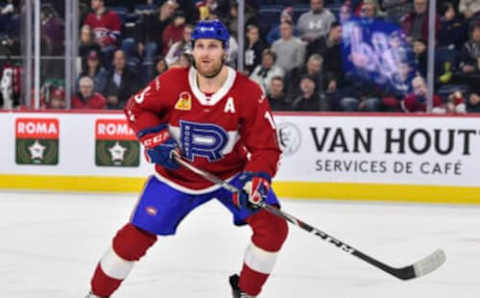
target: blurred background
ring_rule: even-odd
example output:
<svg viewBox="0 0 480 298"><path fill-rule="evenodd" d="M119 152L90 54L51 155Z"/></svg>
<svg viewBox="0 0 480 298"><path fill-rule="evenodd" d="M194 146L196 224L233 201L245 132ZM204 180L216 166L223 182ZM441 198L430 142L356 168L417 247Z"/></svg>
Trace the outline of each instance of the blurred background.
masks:
<svg viewBox="0 0 480 298"><path fill-rule="evenodd" d="M206 19L221 19L232 33L227 62L259 83L265 91L274 110L305 111L389 112L414 113L420 112L462 114L480 111L480 93L477 81L480 74L480 2L473 0L436 1L432 0L265 0L258 1L212 0L197 1L177 0L160 1L88 0L72 1L50 0L35 1L3 0L0 4L0 42L1 106L5 109L121 109L129 97L167 68L190 66L190 34L196 21Z"/></svg>

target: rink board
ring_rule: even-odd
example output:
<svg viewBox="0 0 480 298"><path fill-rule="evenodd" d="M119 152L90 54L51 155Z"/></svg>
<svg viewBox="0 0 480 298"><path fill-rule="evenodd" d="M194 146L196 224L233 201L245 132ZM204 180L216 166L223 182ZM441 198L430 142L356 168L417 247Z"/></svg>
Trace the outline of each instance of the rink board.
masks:
<svg viewBox="0 0 480 298"><path fill-rule="evenodd" d="M480 170L480 116L451 117L395 114L280 113L275 115L280 144L284 152L274 186L278 196L312 199L319 198L353 200L365 200L480 204L480 182L477 177ZM100 192L138 192L142 187L146 177L152 173L152 166L143 160L141 150L125 122L122 114L117 112L103 113L88 112L74 113L14 113L2 112L0 116L0 136L5 143L0 153L0 188L7 189Z"/></svg>

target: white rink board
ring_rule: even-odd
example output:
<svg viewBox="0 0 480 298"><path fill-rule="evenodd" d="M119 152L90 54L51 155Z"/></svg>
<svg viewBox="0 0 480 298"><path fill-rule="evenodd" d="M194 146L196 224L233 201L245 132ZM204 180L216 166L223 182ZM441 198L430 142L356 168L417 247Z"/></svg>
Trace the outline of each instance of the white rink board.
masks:
<svg viewBox="0 0 480 298"><path fill-rule="evenodd" d="M4 150L0 151L0 162L2 166L0 169L0 174L22 174L45 175L73 175L108 176L144 177L153 171L151 166L142 158L140 158L140 167L99 167L95 165L95 121L98 119L124 119L124 115L119 113L103 114L80 113L82 114L68 113L0 113L0 124L3 128L0 132L0 137L5 143ZM15 118L55 118L59 120L59 161L57 165L17 165L15 162Z"/></svg>
<svg viewBox="0 0 480 298"><path fill-rule="evenodd" d="M285 114L275 116L281 142L285 151L276 181L316 182L375 183L421 185L480 186L480 182L477 178L480 168L480 117L443 117L371 115L354 116ZM95 165L95 120L100 119L125 119L122 113L94 114L90 113L0 113L2 148L0 152L0 174L67 175L142 177L151 173L153 167L140 158L140 167L99 167ZM59 163L55 165L16 165L15 160L15 118L54 118L59 120ZM400 152L400 142L388 142L388 129L392 138L398 138L403 130L404 136L404 153ZM439 153L435 147L436 143L444 152L448 149L450 133L452 138L452 150L445 154ZM430 139L430 146L425 142ZM415 154L412 149L420 152Z"/></svg>
<svg viewBox="0 0 480 298"><path fill-rule="evenodd" d="M423 185L480 186L480 182L477 177L480 170L480 117L410 117L364 116L358 117L338 116L279 116L275 117L281 141L285 137L286 148L277 179L283 181L378 183ZM403 133L403 148L400 140ZM436 147L440 147L440 154ZM367 143L365 146L361 140Z"/></svg>

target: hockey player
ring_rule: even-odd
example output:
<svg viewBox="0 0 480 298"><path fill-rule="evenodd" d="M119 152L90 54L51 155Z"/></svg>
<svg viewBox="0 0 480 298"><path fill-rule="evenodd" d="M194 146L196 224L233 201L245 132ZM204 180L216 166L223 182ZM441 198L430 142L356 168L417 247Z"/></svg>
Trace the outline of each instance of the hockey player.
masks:
<svg viewBox="0 0 480 298"><path fill-rule="evenodd" d="M155 165L156 173L149 177L129 223L119 230L114 238L111 246L98 264L91 282L91 292L88 297L109 297L120 285L135 264L156 241L157 236L173 235L182 219L195 208L215 198L221 202L232 214L235 225L248 224L254 232L245 254L240 274L229 277L234 298L256 297L272 271L278 253L287 236L288 228L284 220L258 208L257 204L262 201L275 206L280 205L270 186L271 178L276 173L280 152L277 142L275 126L269 105L259 85L224 64L229 37L227 29L219 20L199 21L192 33L192 43L194 66L187 68L175 68L161 74L136 95L130 98L125 108L127 119L144 147L147 159ZM234 195L184 168L180 167L173 157L172 152L176 152L193 165L227 180L244 191L240 195Z"/></svg>

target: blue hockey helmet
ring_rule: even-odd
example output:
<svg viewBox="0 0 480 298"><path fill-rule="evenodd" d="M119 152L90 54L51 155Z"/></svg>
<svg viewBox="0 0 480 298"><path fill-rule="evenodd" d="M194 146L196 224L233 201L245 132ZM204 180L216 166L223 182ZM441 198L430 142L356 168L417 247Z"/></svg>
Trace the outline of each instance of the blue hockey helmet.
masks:
<svg viewBox="0 0 480 298"><path fill-rule="evenodd" d="M218 20L204 20L198 22L195 27L191 35L192 49L196 40L201 39L214 39L218 40L222 42L225 49L227 50L230 36L228 30L222 22Z"/></svg>

